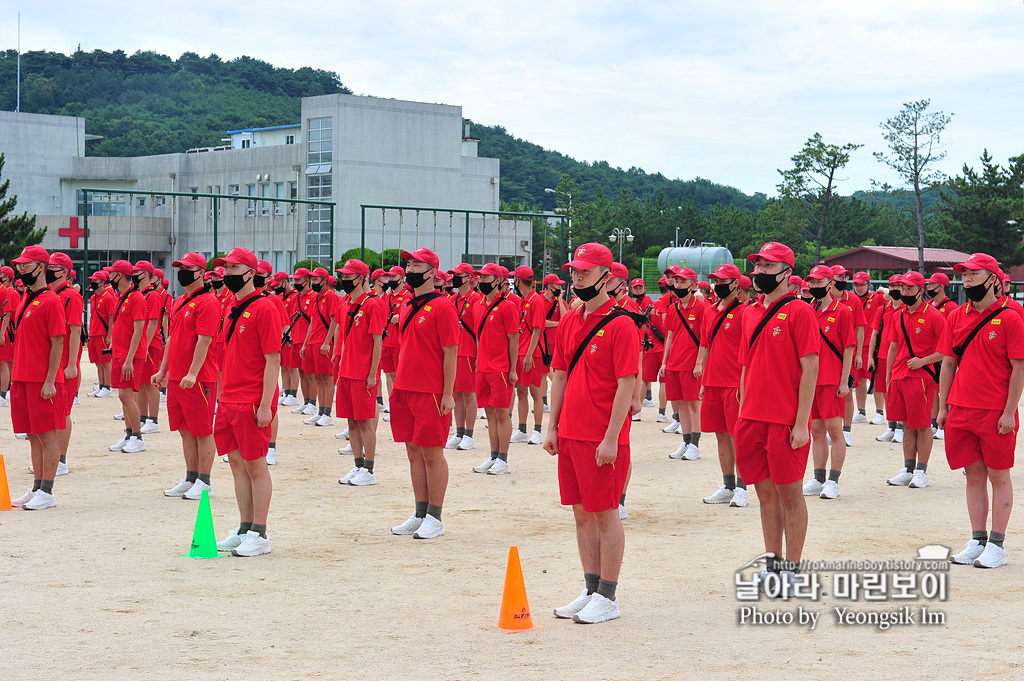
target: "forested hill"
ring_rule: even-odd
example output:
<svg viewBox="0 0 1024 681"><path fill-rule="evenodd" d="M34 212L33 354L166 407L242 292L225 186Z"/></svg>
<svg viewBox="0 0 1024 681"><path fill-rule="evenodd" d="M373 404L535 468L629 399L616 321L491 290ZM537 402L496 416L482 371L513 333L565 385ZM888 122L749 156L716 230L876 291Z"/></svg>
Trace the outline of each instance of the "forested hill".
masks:
<svg viewBox="0 0 1024 681"><path fill-rule="evenodd" d="M85 117L87 131L104 137L88 146L90 156L132 156L180 152L193 147L218 145L226 130L299 123L301 97L350 92L336 73L307 67L296 69L278 68L248 56L226 61L214 54L204 57L188 52L177 59L147 51L130 54L97 50L68 55L45 51L23 53L21 110L25 112ZM480 154L502 160L501 198L506 201L541 205L545 187L555 187L563 173L571 175L581 191L580 200L593 200L599 190L612 197L624 191L639 197L653 197L662 192L670 206L688 198L700 207L731 204L744 209L763 208L765 195L752 196L705 179L675 180L634 168L613 168L605 161L582 162L510 135L503 127L474 124L473 134L481 139ZM16 50L0 51L0 110L14 110L16 101ZM436 100L445 100L444 93L438 93Z"/></svg>

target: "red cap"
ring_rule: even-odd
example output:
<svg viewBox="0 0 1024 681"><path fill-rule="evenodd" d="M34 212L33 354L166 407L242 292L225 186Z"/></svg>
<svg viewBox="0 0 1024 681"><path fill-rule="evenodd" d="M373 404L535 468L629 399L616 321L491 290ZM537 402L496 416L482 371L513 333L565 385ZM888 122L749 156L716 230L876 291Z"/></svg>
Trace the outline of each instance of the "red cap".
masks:
<svg viewBox="0 0 1024 681"><path fill-rule="evenodd" d="M810 273L806 277L807 279L824 280L834 280L835 276L835 270L825 265L817 265L811 269ZM799 280L799 277L790 277L790 283L792 284L794 278ZM804 282L800 282L802 288Z"/></svg>
<svg viewBox="0 0 1024 681"><path fill-rule="evenodd" d="M256 271L258 265L258 261L255 254L250 250L240 247L234 247L222 258L217 258L212 261L213 266L221 266L225 264L242 264Z"/></svg>
<svg viewBox="0 0 1024 681"><path fill-rule="evenodd" d="M721 263L714 272L709 275L709 279L738 279L741 277L741 273L738 267L733 264L727 263Z"/></svg>
<svg viewBox="0 0 1024 681"><path fill-rule="evenodd" d="M739 287L745 290L748 290L752 287L752 283L750 278L746 275L741 275L739 278Z"/></svg>
<svg viewBox="0 0 1024 681"><path fill-rule="evenodd" d="M105 281L109 280L109 274L104 270L98 270L91 275L88 279L92 281Z"/></svg>
<svg viewBox="0 0 1024 681"><path fill-rule="evenodd" d="M46 249L40 246L28 246L23 249L22 253L19 257L10 261L15 264L21 264L35 262L49 263L50 256Z"/></svg>
<svg viewBox="0 0 1024 681"><path fill-rule="evenodd" d="M66 254L62 252L56 252L51 254L49 260L49 264L63 267L69 270L73 270L73 264L70 257Z"/></svg>
<svg viewBox="0 0 1024 681"><path fill-rule="evenodd" d="M256 270L258 274L268 275L272 273L273 269L269 261L263 260L258 260Z"/></svg>
<svg viewBox="0 0 1024 681"><path fill-rule="evenodd" d="M0 267L0 274L6 275L12 279L15 277L13 268L7 265L3 265L5 266Z"/></svg>
<svg viewBox="0 0 1024 681"><path fill-rule="evenodd" d="M486 263L476 274L487 276L507 277L508 273L505 268L493 263Z"/></svg>
<svg viewBox="0 0 1024 681"><path fill-rule="evenodd" d="M599 266L612 268L613 258L610 250L602 244L592 242L583 244L576 248L574 255L572 260L561 267L564 270L572 268L584 270Z"/></svg>
<svg viewBox="0 0 1024 681"><path fill-rule="evenodd" d="M983 253L974 253L963 263L953 265L954 271L959 272L966 270L987 270L993 272L1001 272L998 262L990 255Z"/></svg>
<svg viewBox="0 0 1024 681"><path fill-rule="evenodd" d="M450 270L450 273L455 274L469 275L471 276L475 274L473 267L469 264L464 262L458 264L454 269Z"/></svg>
<svg viewBox="0 0 1024 681"><path fill-rule="evenodd" d="M658 283L660 284L658 285L663 285L667 286L667 277L663 275L659 279Z"/></svg>
<svg viewBox="0 0 1024 681"><path fill-rule="evenodd" d="M288 274L282 271L278 271L270 278L270 283L272 286L276 286L288 280Z"/></svg>
<svg viewBox="0 0 1024 681"><path fill-rule="evenodd" d="M889 277L888 283L890 287L901 284L903 279L902 275L898 274L894 274Z"/></svg>
<svg viewBox="0 0 1024 681"><path fill-rule="evenodd" d="M611 277L616 278L628 279L629 275L628 268L624 264L617 262L613 262L611 266Z"/></svg>
<svg viewBox="0 0 1024 681"><path fill-rule="evenodd" d="M867 272L861 271L855 274L853 278L853 282L857 284L870 284L870 278Z"/></svg>
<svg viewBox="0 0 1024 681"><path fill-rule="evenodd" d="M634 278L629 284L631 288L637 286L646 286L646 282L641 278Z"/></svg>
<svg viewBox="0 0 1024 681"><path fill-rule="evenodd" d="M108 267L111 273L118 273L127 276L131 276L135 269L131 263L125 260L118 260Z"/></svg>
<svg viewBox="0 0 1024 681"><path fill-rule="evenodd" d="M438 270L435 275L434 279L439 279L445 282L451 281L452 275L442 270Z"/></svg>
<svg viewBox="0 0 1024 681"><path fill-rule="evenodd" d="M397 265L393 266L389 269L389 275L397 275L403 277L405 276L405 269L402 267Z"/></svg>
<svg viewBox="0 0 1024 681"><path fill-rule="evenodd" d="M292 279L296 279L313 276L309 269L304 267L299 267L291 277Z"/></svg>
<svg viewBox="0 0 1024 681"><path fill-rule="evenodd" d="M358 259L349 259L342 268L334 270L343 274L353 274L368 277L370 273L370 269L366 263Z"/></svg>
<svg viewBox="0 0 1024 681"><path fill-rule="evenodd" d="M208 271L204 273L203 277L204 283L209 282L213 279L214 275L214 271Z"/></svg>
<svg viewBox="0 0 1024 681"><path fill-rule="evenodd" d="M162 286L166 289L169 285L169 280L165 277L161 277L161 282Z"/></svg>
<svg viewBox="0 0 1024 681"><path fill-rule="evenodd" d="M154 271L154 275L158 278L162 280L166 279L165 275L162 269L156 268Z"/></svg>
<svg viewBox="0 0 1024 681"><path fill-rule="evenodd" d="M802 286L800 290L802 293L805 292L810 292L810 287L805 284L805 285Z"/></svg>
<svg viewBox="0 0 1024 681"><path fill-rule="evenodd" d="M787 246L778 242L769 242L764 244L758 252L747 256L747 260L752 262L756 261L759 257L769 261L782 262L792 267L795 262L793 251Z"/></svg>
<svg viewBox="0 0 1024 681"><path fill-rule="evenodd" d="M914 271L909 271L902 276L902 284L912 286L919 286L924 287L926 282L925 278L920 272Z"/></svg>
<svg viewBox="0 0 1024 681"><path fill-rule="evenodd" d="M1000 279L1004 282L1008 283L1011 281L1010 276L1008 273L1002 272L1001 269L999 273L1000 275Z"/></svg>
<svg viewBox="0 0 1024 681"><path fill-rule="evenodd" d="M851 273L848 269L841 265L830 266L834 276L839 276Z"/></svg>
<svg viewBox="0 0 1024 681"><path fill-rule="evenodd" d="M135 263L133 271L142 271L147 273L147 274L155 276L155 269L151 262L146 260L141 260Z"/></svg>
<svg viewBox="0 0 1024 681"><path fill-rule="evenodd" d="M321 278L326 278L330 276L330 274L325 268L321 267L317 267L312 271L311 276Z"/></svg>
<svg viewBox="0 0 1024 681"><path fill-rule="evenodd" d="M525 280L532 280L534 277L534 273L531 267L525 266L520 266L514 269L514 277Z"/></svg>
<svg viewBox="0 0 1024 681"><path fill-rule="evenodd" d="M672 276L682 276L682 268L672 265L665 269L663 273L665 277Z"/></svg>
<svg viewBox="0 0 1024 681"><path fill-rule="evenodd" d="M543 283L546 285L558 284L559 285L564 285L565 281L561 280L556 274L552 273L544 276Z"/></svg>
<svg viewBox="0 0 1024 681"><path fill-rule="evenodd" d="M388 276L388 272L380 268L376 268L371 275L371 280L375 280L379 278L384 276Z"/></svg>
<svg viewBox="0 0 1024 681"><path fill-rule="evenodd" d="M705 281L700 281L702 282L698 282L698 288L704 290L710 290L711 287L709 282Z"/></svg>
<svg viewBox="0 0 1024 681"><path fill-rule="evenodd" d="M218 276L223 277L225 273L224 266L215 266L212 272L214 276Z"/></svg>
<svg viewBox="0 0 1024 681"><path fill-rule="evenodd" d="M207 266L207 262L204 257L197 253L191 252L187 252L178 260L172 262L172 267L177 268L184 266L192 266L199 267L205 270Z"/></svg>
<svg viewBox="0 0 1024 681"><path fill-rule="evenodd" d="M333 287L336 285L337 279L333 276L328 274L326 279L329 286Z"/></svg>
<svg viewBox="0 0 1024 681"><path fill-rule="evenodd" d="M793 274L788 280L788 285L803 286L804 282L802 278Z"/></svg>
<svg viewBox="0 0 1024 681"><path fill-rule="evenodd" d="M947 275L943 273L934 273L927 279L927 283L932 283L939 284L945 286L949 286L949 279Z"/></svg>
<svg viewBox="0 0 1024 681"><path fill-rule="evenodd" d="M402 251L400 255L401 259L406 260L414 260L426 263L434 268L439 268L439 257L432 250L422 247L412 251Z"/></svg>

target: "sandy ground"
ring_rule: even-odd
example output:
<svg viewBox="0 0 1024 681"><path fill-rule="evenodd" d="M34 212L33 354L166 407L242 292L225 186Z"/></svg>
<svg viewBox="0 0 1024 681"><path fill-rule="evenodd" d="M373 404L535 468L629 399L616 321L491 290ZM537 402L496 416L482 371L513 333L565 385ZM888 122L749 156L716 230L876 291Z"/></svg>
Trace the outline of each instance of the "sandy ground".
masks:
<svg viewBox="0 0 1024 681"><path fill-rule="evenodd" d="M510 477L474 475L482 451L450 453L451 481L444 510L447 535L432 542L392 536L387 529L410 516L412 498L405 457L381 422L377 487L341 487L336 481L352 464L337 452L336 428L316 429L283 412L269 530L274 552L266 557L192 560L179 555L189 547L197 504L161 495L184 474L178 436L171 432L147 437L148 451L139 455L110 454L105 447L119 438L118 400L88 398L84 387L69 458L72 475L57 480L58 508L36 513L17 511L0 513L0 678L121 679L345 678L350 679L678 679L767 672L793 678L908 678L922 675L949 678L1024 678L1024 637L1020 620L1024 557L1020 545L1024 512L1016 512L1008 532L1009 566L989 571L956 565L948 572L948 601L852 602L832 596L832 573L823 573L824 593L817 602L759 600L761 612L817 612L817 627L740 624L734 581L736 570L763 550L756 497L742 510L700 503L721 482L713 435L702 440L703 459L692 463L667 459L679 438L661 433L649 409L633 430L634 473L628 499L627 548L618 594L623 617L594 627L555 619L550 611L575 597L583 586L570 513L558 504L555 461L536 446L512 445ZM882 427L857 425L837 501L808 499L810 524L804 557L819 560L912 560L922 545L941 544L958 550L969 536L962 473L949 471L937 442L928 490L885 486L903 461L899 447L874 442ZM519 546L534 622L544 628L510 635L496 627L509 545ZM901 604L943 612L945 625L877 627L836 624L833 607L889 612ZM9 410L0 410L3 447L12 494L18 497L30 481L28 444L10 435ZM228 465L216 461L212 505L218 537L238 522ZM477 441L487 442L483 421L477 421ZM96 374L85 366L86 387Z"/></svg>

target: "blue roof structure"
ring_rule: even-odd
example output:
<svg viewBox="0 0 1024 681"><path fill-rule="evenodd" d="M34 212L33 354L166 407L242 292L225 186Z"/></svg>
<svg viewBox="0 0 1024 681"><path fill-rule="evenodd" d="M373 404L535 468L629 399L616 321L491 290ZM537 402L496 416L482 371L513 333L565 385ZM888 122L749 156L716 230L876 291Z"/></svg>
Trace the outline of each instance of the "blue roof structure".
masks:
<svg viewBox="0 0 1024 681"><path fill-rule="evenodd" d="M274 126L269 127L233 130L226 131L226 134L230 135L234 134L267 131L292 128L300 128L302 124L292 124L288 125Z"/></svg>

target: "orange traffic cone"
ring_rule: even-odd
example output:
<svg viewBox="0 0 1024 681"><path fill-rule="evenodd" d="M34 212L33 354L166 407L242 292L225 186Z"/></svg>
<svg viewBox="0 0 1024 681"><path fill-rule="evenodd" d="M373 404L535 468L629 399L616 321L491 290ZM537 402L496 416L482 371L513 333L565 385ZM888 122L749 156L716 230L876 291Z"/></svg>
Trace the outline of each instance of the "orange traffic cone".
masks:
<svg viewBox="0 0 1024 681"><path fill-rule="evenodd" d="M0 455L0 511L13 510L6 473L5 463L3 455Z"/></svg>
<svg viewBox="0 0 1024 681"><path fill-rule="evenodd" d="M518 550L517 546L510 546L498 626L510 632L543 628L533 624L527 597Z"/></svg>

